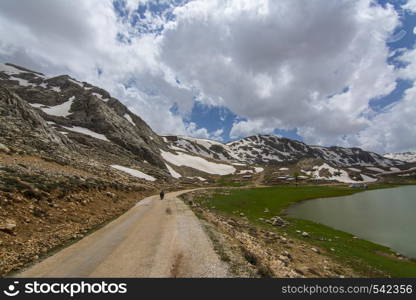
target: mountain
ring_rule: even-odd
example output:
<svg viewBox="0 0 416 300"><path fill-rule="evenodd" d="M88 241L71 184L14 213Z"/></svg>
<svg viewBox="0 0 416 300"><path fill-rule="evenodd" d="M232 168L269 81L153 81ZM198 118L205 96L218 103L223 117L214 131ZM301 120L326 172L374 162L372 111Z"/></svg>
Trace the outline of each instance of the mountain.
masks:
<svg viewBox="0 0 416 300"><path fill-rule="evenodd" d="M159 183L167 183L177 180L184 182L201 182L212 176L233 174L247 166L271 167L292 164L308 159L313 159L319 162L317 167L325 163L334 168L345 168L353 166L366 167L376 166L385 168L403 165L404 162L355 148L311 146L302 142L271 135L258 135L245 138L225 144L215 141L179 136L159 136L139 117L130 111L117 99L113 97L105 90L85 82L81 82L67 75L63 75L50 78L41 73L11 64L1 64L0 69L0 135L0 143L27 153L33 153L87 170L93 169L98 173L125 175L143 181Z"/></svg>
<svg viewBox="0 0 416 300"><path fill-rule="evenodd" d="M95 160L102 165L135 165L147 171L157 177L170 177L164 161L160 154L160 149L166 148L163 140L140 118L131 112L118 100L112 97L107 91L84 82L80 82L66 75L48 78L43 74L10 64L0 65L1 125L0 123L1 142L24 150L61 159L78 156Z"/></svg>
<svg viewBox="0 0 416 300"><path fill-rule="evenodd" d="M378 166L387 167L404 164L403 162L393 159L387 158L375 153L365 151L359 148L328 147L316 146L310 146L302 142L271 135L257 135L255 136L247 137L240 140L224 144L209 140L192 138L180 136L165 136L166 141L170 143L170 150L181 150L193 154L228 162L237 162L254 165L283 165L295 162L302 159L311 158L319 159L338 167L361 166Z"/></svg>
<svg viewBox="0 0 416 300"><path fill-rule="evenodd" d="M384 154L384 157L391 159L403 161L408 163L412 163L416 162L416 152L405 152L401 153L390 153Z"/></svg>
<svg viewBox="0 0 416 300"><path fill-rule="evenodd" d="M416 166L356 148L310 146L302 142L269 135L253 136L225 144L215 141L179 136L159 136L141 119L105 90L66 75L48 77L41 73L11 64L0 64L0 245L8 251L0 251L0 277L38 259L57 247L83 237L86 233L123 213L146 196L154 195L156 191L185 189L209 185L232 185L261 184L268 185L289 183L295 180L294 174L299 174L298 179L313 183L343 182L348 183L383 181L393 176L398 180L411 182Z"/></svg>

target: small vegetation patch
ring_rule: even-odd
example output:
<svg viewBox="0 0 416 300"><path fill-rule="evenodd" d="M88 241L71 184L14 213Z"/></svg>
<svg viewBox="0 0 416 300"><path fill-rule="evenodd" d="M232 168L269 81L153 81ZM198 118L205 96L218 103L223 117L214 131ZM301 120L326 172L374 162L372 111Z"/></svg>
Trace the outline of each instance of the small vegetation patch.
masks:
<svg viewBox="0 0 416 300"><path fill-rule="evenodd" d="M248 184L248 182L245 182L237 180L234 175L224 175L226 176L221 176L216 182L217 185L225 187L239 187L244 186Z"/></svg>

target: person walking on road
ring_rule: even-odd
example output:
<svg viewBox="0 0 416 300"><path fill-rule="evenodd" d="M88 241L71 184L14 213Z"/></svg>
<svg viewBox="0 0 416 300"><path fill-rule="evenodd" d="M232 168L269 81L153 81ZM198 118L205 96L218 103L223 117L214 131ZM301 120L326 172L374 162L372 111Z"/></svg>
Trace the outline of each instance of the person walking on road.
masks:
<svg viewBox="0 0 416 300"><path fill-rule="evenodd" d="M163 190L160 192L160 200L163 200L164 198L164 196L165 194Z"/></svg>

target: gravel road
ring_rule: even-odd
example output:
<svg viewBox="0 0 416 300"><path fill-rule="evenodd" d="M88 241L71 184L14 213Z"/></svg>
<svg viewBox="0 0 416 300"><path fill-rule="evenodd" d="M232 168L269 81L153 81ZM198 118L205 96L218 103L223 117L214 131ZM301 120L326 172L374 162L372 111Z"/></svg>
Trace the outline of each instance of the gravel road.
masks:
<svg viewBox="0 0 416 300"><path fill-rule="evenodd" d="M166 194L164 200L159 200L159 196L152 196L144 199L120 217L74 244L66 248L18 274L17 277L177 277L230 277L227 266L223 263L213 249L212 243L204 231L198 219L194 214L177 196L188 191L180 191Z"/></svg>

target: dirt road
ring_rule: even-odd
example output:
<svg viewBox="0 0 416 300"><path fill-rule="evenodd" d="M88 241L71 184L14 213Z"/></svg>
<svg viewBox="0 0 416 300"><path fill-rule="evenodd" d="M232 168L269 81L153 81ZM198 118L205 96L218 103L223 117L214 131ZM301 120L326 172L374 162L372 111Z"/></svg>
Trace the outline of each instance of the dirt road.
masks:
<svg viewBox="0 0 416 300"><path fill-rule="evenodd" d="M17 277L229 277L227 266L220 260L213 249L213 245L194 214L177 196L187 191L167 193L164 200L159 200L158 196L149 197L137 203L138 204L120 217L74 244L68 247L17 275Z"/></svg>

